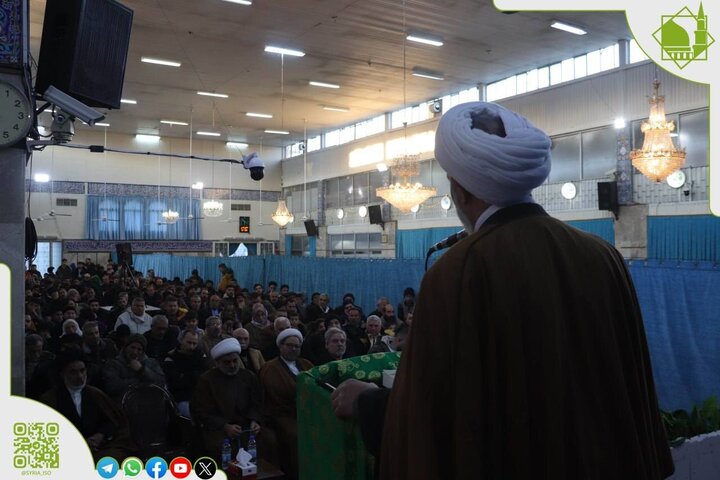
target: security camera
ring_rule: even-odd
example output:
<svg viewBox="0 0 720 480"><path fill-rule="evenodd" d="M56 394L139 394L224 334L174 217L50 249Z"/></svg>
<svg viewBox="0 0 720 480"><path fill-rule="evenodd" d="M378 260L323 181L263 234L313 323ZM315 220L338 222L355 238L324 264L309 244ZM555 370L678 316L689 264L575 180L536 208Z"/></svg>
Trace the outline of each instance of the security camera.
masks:
<svg viewBox="0 0 720 480"><path fill-rule="evenodd" d="M304 151L305 149L305 144L306 143L303 142L299 143L299 149L300 151Z"/></svg>
<svg viewBox="0 0 720 480"><path fill-rule="evenodd" d="M249 155L243 157L242 162L244 168L250 170L250 174L252 179L256 181L262 180L264 177L264 165L262 161L258 156L256 152L254 152Z"/></svg>
<svg viewBox="0 0 720 480"><path fill-rule="evenodd" d="M73 118L77 118L91 126L105 118L105 116L99 112L61 91L53 86L49 86L43 95L43 97L46 101L50 102L63 111L65 115ZM61 123L65 123L64 118Z"/></svg>
<svg viewBox="0 0 720 480"><path fill-rule="evenodd" d="M439 99L434 101L429 105L429 109L432 114L437 114L441 113L442 109L442 99Z"/></svg>

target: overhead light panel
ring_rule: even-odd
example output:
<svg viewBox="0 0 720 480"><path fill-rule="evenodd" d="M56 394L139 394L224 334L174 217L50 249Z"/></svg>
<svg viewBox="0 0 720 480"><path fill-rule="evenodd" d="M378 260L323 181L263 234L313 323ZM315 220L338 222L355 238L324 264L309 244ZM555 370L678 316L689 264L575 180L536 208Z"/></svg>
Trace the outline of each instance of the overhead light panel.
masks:
<svg viewBox="0 0 720 480"><path fill-rule="evenodd" d="M95 126L104 127L110 127L110 124L108 123L103 123L97 122L93 125Z"/></svg>
<svg viewBox="0 0 720 480"><path fill-rule="evenodd" d="M351 110L348 108L332 106L323 106L323 109L328 111L343 112L348 112Z"/></svg>
<svg viewBox="0 0 720 480"><path fill-rule="evenodd" d="M335 89L339 89L340 87L339 85L323 82L313 81L309 81L309 85L318 87Z"/></svg>
<svg viewBox="0 0 720 480"><path fill-rule="evenodd" d="M50 177L48 174L42 173L38 173L34 175L34 181L38 183L46 183L50 181Z"/></svg>
<svg viewBox="0 0 720 480"><path fill-rule="evenodd" d="M412 75L418 77L424 78L441 81L444 80L444 74L440 72L433 71L420 68L414 67L412 71Z"/></svg>
<svg viewBox="0 0 720 480"><path fill-rule="evenodd" d="M233 3L248 6L252 5L252 1L248 0L223 0L230 3Z"/></svg>
<svg viewBox="0 0 720 480"><path fill-rule="evenodd" d="M160 136L156 135L148 134L135 134L135 139L142 142L153 143L158 143L160 140Z"/></svg>
<svg viewBox="0 0 720 480"><path fill-rule="evenodd" d="M174 61L163 59L154 58L150 57L141 57L141 61L145 63L155 64L159 65L176 67L180 67L182 63Z"/></svg>
<svg viewBox="0 0 720 480"><path fill-rule="evenodd" d="M283 135L287 135L291 132L288 131L280 130L279 130L268 129L264 130L265 133Z"/></svg>
<svg viewBox="0 0 720 480"><path fill-rule="evenodd" d="M160 120L160 123L164 124L171 125L188 126L189 124L186 122L170 120Z"/></svg>
<svg viewBox="0 0 720 480"><path fill-rule="evenodd" d="M269 45L265 47L264 51L269 53L273 53L292 56L301 57L305 56L305 53L301 51L275 46L271 46Z"/></svg>
<svg viewBox="0 0 720 480"><path fill-rule="evenodd" d="M626 122L624 118L616 118L614 121L614 128L617 129L622 129L626 127Z"/></svg>
<svg viewBox="0 0 720 480"><path fill-rule="evenodd" d="M558 21L553 21L550 27L560 30L577 35L584 35L588 33L585 30L579 27L562 22Z"/></svg>
<svg viewBox="0 0 720 480"><path fill-rule="evenodd" d="M196 131L197 136L198 135L209 136L217 137L221 136L221 133L208 131Z"/></svg>
<svg viewBox="0 0 720 480"><path fill-rule="evenodd" d="M425 35L413 34L409 34L406 38L407 40L415 42L429 45L438 47L444 44L442 40L436 37L429 36Z"/></svg>
<svg viewBox="0 0 720 480"><path fill-rule="evenodd" d="M197 94L203 96L208 96L220 98L229 98L229 95L220 93L198 91Z"/></svg>
<svg viewBox="0 0 720 480"><path fill-rule="evenodd" d="M260 113L252 112L248 112L247 111L246 116L252 117L263 118L273 118L273 115L269 114Z"/></svg>
<svg viewBox="0 0 720 480"><path fill-rule="evenodd" d="M197 182L192 184L191 187L193 189L197 190L201 190L205 187L204 186L203 182L199 181Z"/></svg>
<svg viewBox="0 0 720 480"><path fill-rule="evenodd" d="M248 147L248 145L247 143L237 142L228 141L227 143L226 141L226 146L233 148L239 148L244 149Z"/></svg>
<svg viewBox="0 0 720 480"><path fill-rule="evenodd" d="M135 100L122 98L121 101L121 103L128 104L133 104L133 105L137 104L137 101Z"/></svg>

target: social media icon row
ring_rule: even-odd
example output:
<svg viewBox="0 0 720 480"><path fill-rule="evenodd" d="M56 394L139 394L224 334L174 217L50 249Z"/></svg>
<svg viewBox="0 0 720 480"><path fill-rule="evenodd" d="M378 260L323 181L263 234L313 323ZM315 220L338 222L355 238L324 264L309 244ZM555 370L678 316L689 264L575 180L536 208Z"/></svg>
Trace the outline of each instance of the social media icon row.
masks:
<svg viewBox="0 0 720 480"><path fill-rule="evenodd" d="M144 464L139 458L129 457L124 460L121 467L113 457L103 457L96 463L96 471L102 479L113 479L121 469L125 477L136 477L144 471L150 479L161 479L169 472L174 478L181 479L188 477L193 470L198 477L204 480L213 478L217 470L217 465L214 460L208 457L203 457L196 460L194 466L186 457L176 457L168 464L162 457L152 457Z"/></svg>

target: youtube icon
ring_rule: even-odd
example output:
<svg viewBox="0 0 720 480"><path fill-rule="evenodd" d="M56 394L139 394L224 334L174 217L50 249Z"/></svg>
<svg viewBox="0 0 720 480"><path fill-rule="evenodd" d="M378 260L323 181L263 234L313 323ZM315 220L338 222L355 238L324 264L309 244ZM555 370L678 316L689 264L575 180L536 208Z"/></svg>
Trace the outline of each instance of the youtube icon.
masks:
<svg viewBox="0 0 720 480"><path fill-rule="evenodd" d="M169 467L169 471L174 477L179 479L183 479L189 476L192 470L192 466L190 461L184 457L175 457L170 463Z"/></svg>

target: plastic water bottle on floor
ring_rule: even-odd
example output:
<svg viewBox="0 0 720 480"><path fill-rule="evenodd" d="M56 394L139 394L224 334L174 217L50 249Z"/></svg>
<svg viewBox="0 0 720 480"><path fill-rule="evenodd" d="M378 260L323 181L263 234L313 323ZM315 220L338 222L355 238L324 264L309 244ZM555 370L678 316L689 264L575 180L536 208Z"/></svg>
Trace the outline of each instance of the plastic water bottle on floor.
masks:
<svg viewBox="0 0 720 480"><path fill-rule="evenodd" d="M249 437L247 447L247 451L252 457L251 461L254 463L257 463L257 447L255 437L252 433Z"/></svg>
<svg viewBox="0 0 720 480"><path fill-rule="evenodd" d="M221 455L222 470L226 470L231 462L232 456L232 448L230 439L225 438L223 443Z"/></svg>

